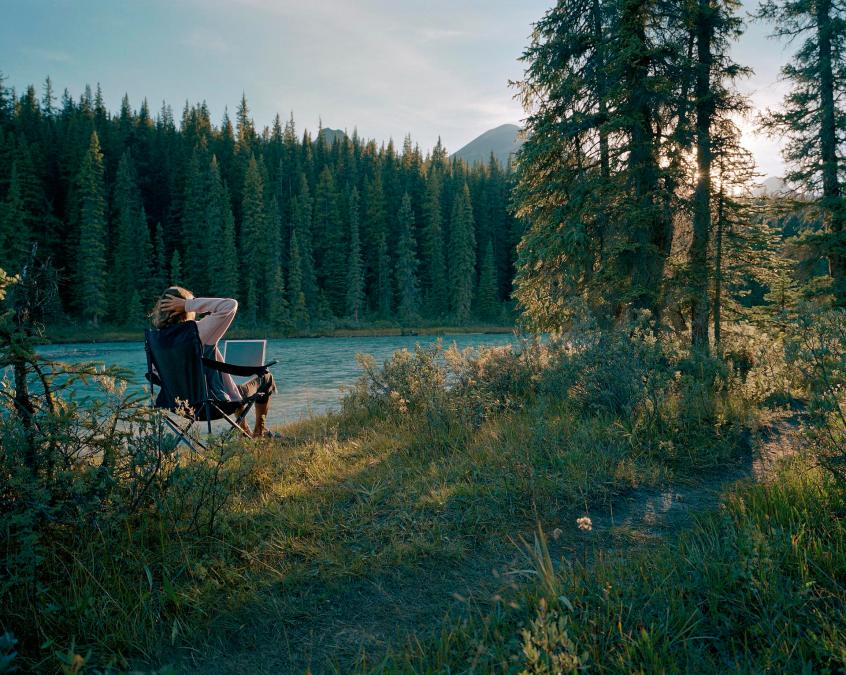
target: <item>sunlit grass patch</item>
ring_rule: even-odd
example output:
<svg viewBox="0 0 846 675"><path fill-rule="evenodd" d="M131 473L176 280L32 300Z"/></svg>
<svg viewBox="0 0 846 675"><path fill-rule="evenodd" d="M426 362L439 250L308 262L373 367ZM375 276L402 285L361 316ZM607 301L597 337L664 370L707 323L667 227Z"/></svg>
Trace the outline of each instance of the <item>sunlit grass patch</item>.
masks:
<svg viewBox="0 0 846 675"><path fill-rule="evenodd" d="M846 663L846 534L842 488L806 464L795 463L781 468L776 481L739 487L730 493L717 511L702 515L692 530L672 540L643 539L626 527L613 529L613 537L627 539L628 553L622 556L597 555L584 562L554 563L542 531L524 551L529 574L511 597L492 609L478 608L469 619L447 621L430 639L396 646L385 662L359 664L362 672L455 672L472 661L480 672L515 669L541 673L554 666L571 669L580 665L611 672L722 672L727 668L748 672L793 672L842 669Z"/></svg>

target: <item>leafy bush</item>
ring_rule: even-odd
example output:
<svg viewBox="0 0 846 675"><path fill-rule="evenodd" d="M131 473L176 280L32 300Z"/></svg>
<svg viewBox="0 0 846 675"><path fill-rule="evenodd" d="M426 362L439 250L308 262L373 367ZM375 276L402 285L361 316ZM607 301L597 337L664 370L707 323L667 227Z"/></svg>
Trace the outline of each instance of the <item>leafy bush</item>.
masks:
<svg viewBox="0 0 846 675"><path fill-rule="evenodd" d="M534 409L542 426L546 410L564 406L573 417L605 419L608 426L619 425L642 450L668 461L695 466L711 466L737 452L740 435L754 413L739 391L739 377L731 365L717 358L691 357L669 335L656 333L647 322L623 330L601 331L588 327L542 340L524 340L512 347L459 350L439 344L398 352L380 367L370 357L359 357L365 372L343 402L346 415L390 419L416 428L420 447L443 447L448 441L460 442L467 430L478 429L487 418Z"/></svg>
<svg viewBox="0 0 846 675"><path fill-rule="evenodd" d="M811 446L819 463L846 486L846 310L835 309L821 312L807 312L801 316L793 338L795 342L795 361L809 399L809 413L813 423L808 430L811 437Z"/></svg>

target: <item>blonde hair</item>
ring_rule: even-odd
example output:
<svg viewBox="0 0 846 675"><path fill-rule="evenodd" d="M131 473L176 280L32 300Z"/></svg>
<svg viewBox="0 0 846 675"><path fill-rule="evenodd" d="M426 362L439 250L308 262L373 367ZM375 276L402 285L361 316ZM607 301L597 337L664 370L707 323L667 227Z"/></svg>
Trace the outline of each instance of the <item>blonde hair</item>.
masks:
<svg viewBox="0 0 846 675"><path fill-rule="evenodd" d="M192 293L183 287L177 286L171 286L164 291L157 300L155 305L150 315L152 325L157 329L161 329L194 318L194 313L164 311L161 306L161 302L168 297L173 297L185 299L191 299L194 297Z"/></svg>

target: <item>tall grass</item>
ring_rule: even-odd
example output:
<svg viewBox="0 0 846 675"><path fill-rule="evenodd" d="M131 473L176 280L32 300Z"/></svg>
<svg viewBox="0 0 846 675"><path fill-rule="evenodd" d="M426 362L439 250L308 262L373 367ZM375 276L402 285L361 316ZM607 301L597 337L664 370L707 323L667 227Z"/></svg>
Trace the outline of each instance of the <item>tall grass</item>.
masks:
<svg viewBox="0 0 846 675"><path fill-rule="evenodd" d="M620 556L600 556L590 562L553 563L541 532L525 555L534 575L516 594L491 610L480 611L469 621L447 623L431 639L400 645L382 663L360 663L361 672L514 672L539 673L570 672L584 668L613 672L840 672L846 665L846 532L843 489L829 477L798 462L783 468L771 483L739 487L728 495L718 511L702 515L692 530L676 539Z"/></svg>

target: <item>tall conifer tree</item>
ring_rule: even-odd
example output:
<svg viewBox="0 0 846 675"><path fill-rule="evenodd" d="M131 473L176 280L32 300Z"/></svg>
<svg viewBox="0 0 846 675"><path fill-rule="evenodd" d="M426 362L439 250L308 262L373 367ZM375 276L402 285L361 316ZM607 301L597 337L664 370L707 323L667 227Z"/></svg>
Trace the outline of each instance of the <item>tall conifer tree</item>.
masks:
<svg viewBox="0 0 846 675"><path fill-rule="evenodd" d="M212 186L209 179L208 161L205 154L200 148L196 148L192 154L185 178L185 193L183 201L181 218L182 240L185 246L185 256L182 262L186 285L198 293L203 293L202 289L208 288L210 283L209 274L212 259L215 255L217 241L210 236L208 217L211 205L210 201Z"/></svg>
<svg viewBox="0 0 846 675"><path fill-rule="evenodd" d="M264 200L264 187L260 170L255 157L251 155L245 176L241 204L242 219L241 228L241 279L243 296L246 301L246 314L250 322L255 324L258 318L259 295L266 291L266 287L263 283L264 264L267 253L267 224Z"/></svg>
<svg viewBox="0 0 846 675"><path fill-rule="evenodd" d="M345 303L345 285L346 281L344 239L342 228L342 222L335 183L330 169L327 165L321 173L315 194L313 222L314 251L317 269L317 281L332 309L339 316L343 314Z"/></svg>
<svg viewBox="0 0 846 675"><path fill-rule="evenodd" d="M168 276L166 262L166 256L163 229L160 223L156 223L154 238L154 280L153 289L156 294L161 293L168 281Z"/></svg>
<svg viewBox="0 0 846 675"><path fill-rule="evenodd" d="M238 260L235 236L234 217L232 213L230 196L221 175L217 158L213 155L210 166L209 192L206 216L207 235L212 245L213 254L210 261L209 292L218 297L232 297L238 294Z"/></svg>
<svg viewBox="0 0 846 675"><path fill-rule="evenodd" d="M477 294L477 312L480 318L486 321L494 321L499 317L500 307L497 295L497 288L496 267L494 258L492 242L489 238L484 248L483 256L481 261Z"/></svg>
<svg viewBox="0 0 846 675"><path fill-rule="evenodd" d="M429 180L426 190L424 210L425 226L423 244L423 256L425 273L426 295L426 302L428 311L432 316L439 317L447 313L449 305L448 283L444 249L444 239L442 225L440 178L438 173L433 173Z"/></svg>
<svg viewBox="0 0 846 675"><path fill-rule="evenodd" d="M388 252L387 237L385 232L381 232L377 234L376 250L376 267L375 271L376 281L376 292L377 308L378 314L385 319L391 315L393 303L393 289L391 276L391 265Z"/></svg>
<svg viewBox="0 0 846 675"><path fill-rule="evenodd" d="M88 150L83 159L76 181L77 195L79 202L79 228L80 234L76 264L77 301L81 315L96 325L106 312L106 257L105 253L106 211L103 159L98 134L94 131L91 135Z"/></svg>
<svg viewBox="0 0 846 675"><path fill-rule="evenodd" d="M141 297L147 295L149 255L149 234L145 237L141 227L141 206L131 157L127 151L121 157L118 168L112 206L115 220L112 265L110 276L110 284L112 308L111 313L114 319L120 322L130 319L126 314L126 304L132 296L133 291L139 291L139 303ZM142 226L146 231L146 220Z"/></svg>
<svg viewBox="0 0 846 675"><path fill-rule="evenodd" d="M361 250L359 216L359 197L358 190L353 186L349 201L349 245L347 271L346 302L346 315L358 324L363 309L365 299L364 292L364 274Z"/></svg>
<svg viewBox="0 0 846 675"><path fill-rule="evenodd" d="M791 86L780 110L770 111L761 117L762 128L786 139L783 155L789 167L788 181L811 193L820 193L822 198L819 202L827 228L824 234L809 240L828 261L837 304L846 305L846 195L844 191L844 147L842 141L842 130L846 125L846 22L842 5L834 0L763 0L757 16L773 23L776 36L788 41L803 40L790 63L782 68L782 74Z"/></svg>
<svg viewBox="0 0 846 675"><path fill-rule="evenodd" d="M289 258L290 262L288 288L289 305L293 324L296 328L301 330L307 326L309 321L309 315L303 285L302 261L299 244L299 231L295 228L291 237Z"/></svg>
<svg viewBox="0 0 846 675"><path fill-rule="evenodd" d="M293 220L292 227L292 232L296 232L298 236L297 247L300 258L301 285L310 314L316 314L319 298L319 289L317 283L312 244L312 202L308 185L305 175L301 175L300 184L300 192L294 199L292 203Z"/></svg>
<svg viewBox="0 0 846 675"><path fill-rule="evenodd" d="M418 316L420 294L417 273L418 263L416 251L414 216L409 193L404 193L398 217L399 237L397 250L395 275L397 287L398 307L400 317L405 320L409 320Z"/></svg>
<svg viewBox="0 0 846 675"><path fill-rule="evenodd" d="M458 321L463 322L469 318L474 294L475 262L475 242L473 214L468 185L466 183L455 198L450 225L449 274L450 311Z"/></svg>
<svg viewBox="0 0 846 675"><path fill-rule="evenodd" d="M0 212L0 267L9 270L18 270L28 254L32 234L29 228L29 219L21 192L21 187L17 169L18 165L15 161L12 165L11 179L5 201Z"/></svg>

